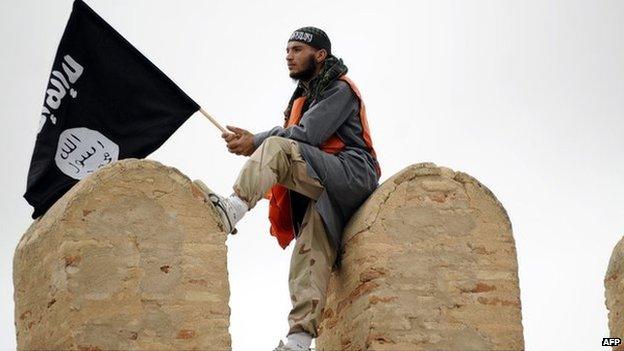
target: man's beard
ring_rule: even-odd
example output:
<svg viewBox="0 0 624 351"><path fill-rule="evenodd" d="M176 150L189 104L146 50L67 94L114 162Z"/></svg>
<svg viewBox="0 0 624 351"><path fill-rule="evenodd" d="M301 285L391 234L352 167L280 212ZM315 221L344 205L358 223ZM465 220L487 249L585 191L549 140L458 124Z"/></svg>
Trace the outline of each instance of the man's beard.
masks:
<svg viewBox="0 0 624 351"><path fill-rule="evenodd" d="M309 81L314 75L316 71L317 65L313 57L313 55L311 55L308 59L307 67L303 70L303 71L295 73L290 73L289 76L293 79L298 80Z"/></svg>

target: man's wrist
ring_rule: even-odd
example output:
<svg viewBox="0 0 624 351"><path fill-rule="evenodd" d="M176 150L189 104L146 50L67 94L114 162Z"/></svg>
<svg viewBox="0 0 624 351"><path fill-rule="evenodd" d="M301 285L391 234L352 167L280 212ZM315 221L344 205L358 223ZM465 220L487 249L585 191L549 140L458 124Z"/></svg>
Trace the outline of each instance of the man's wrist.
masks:
<svg viewBox="0 0 624 351"><path fill-rule="evenodd" d="M265 132L261 132L259 133L253 134L252 141L253 139L253 146L256 150L265 138L265 135L264 137Z"/></svg>

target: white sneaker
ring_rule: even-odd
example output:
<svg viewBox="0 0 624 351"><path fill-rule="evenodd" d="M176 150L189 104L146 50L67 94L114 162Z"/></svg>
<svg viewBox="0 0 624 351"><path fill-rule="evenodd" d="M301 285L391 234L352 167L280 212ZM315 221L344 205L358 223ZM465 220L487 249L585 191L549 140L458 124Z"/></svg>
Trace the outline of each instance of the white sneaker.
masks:
<svg viewBox="0 0 624 351"><path fill-rule="evenodd" d="M231 202L229 198L225 198L215 193L200 180L194 180L193 183L197 185L202 190L207 201L212 203L219 214L224 227L227 233L236 234L237 230L235 227L236 223L241 219L247 210L244 206L234 206Z"/></svg>
<svg viewBox="0 0 624 351"><path fill-rule="evenodd" d="M272 351L309 351L312 349L308 348L304 349L305 348L295 348L288 345L285 345L280 339L279 345Z"/></svg>

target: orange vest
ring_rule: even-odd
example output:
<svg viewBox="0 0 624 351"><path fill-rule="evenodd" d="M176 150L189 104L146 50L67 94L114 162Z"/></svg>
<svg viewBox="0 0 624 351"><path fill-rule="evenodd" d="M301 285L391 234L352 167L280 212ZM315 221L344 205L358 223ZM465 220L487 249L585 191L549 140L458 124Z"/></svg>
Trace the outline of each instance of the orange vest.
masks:
<svg viewBox="0 0 624 351"><path fill-rule="evenodd" d="M287 188L278 184L272 187L265 196L269 199L269 217L271 224L270 233L277 238L279 245L285 249L294 238L294 227L293 225L289 192ZM376 154L373 147L366 115L365 107L358 89L350 79L343 75L339 79L348 83L350 87L360 101L360 110L359 115L362 128L362 137L370 151L371 155L376 159ZM303 108L306 98L300 97L294 100L288 121L285 124L285 128L299 123L303 114ZM320 149L331 154L336 154L343 150L346 145L335 133L324 142L320 145ZM381 176L381 171L378 165L376 165L376 172Z"/></svg>

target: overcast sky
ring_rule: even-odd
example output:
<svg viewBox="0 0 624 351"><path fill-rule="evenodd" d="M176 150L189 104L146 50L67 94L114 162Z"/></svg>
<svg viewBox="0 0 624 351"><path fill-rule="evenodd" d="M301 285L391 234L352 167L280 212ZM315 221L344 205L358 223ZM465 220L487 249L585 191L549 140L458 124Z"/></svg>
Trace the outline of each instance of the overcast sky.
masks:
<svg viewBox="0 0 624 351"><path fill-rule="evenodd" d="M517 246L525 341L528 350L601 350L601 338L608 336L603 281L611 251L624 232L624 19L624 1L557 1L344 1L338 2L242 1L84 0L200 104L224 124L234 124L256 132L282 123L282 113L294 87L285 65L285 44L292 30L309 24L325 29L331 39L334 53L345 61L366 102L371 130L385 179L412 163L429 162L471 174L492 190L510 214ZM22 199L44 94L56 49L71 9L71 1L0 1L0 94L2 163L0 208L5 232L0 239L0 349L14 349L12 258L16 245L31 222L31 207ZM290 304L287 283L291 247L283 252L268 233L267 206L264 201L239 224L239 235L227 239L231 298L231 332L234 350L272 349L286 332ZM197 113L149 158L177 168L192 178L199 178L221 193L228 193L245 158L228 154L216 129Z"/></svg>

